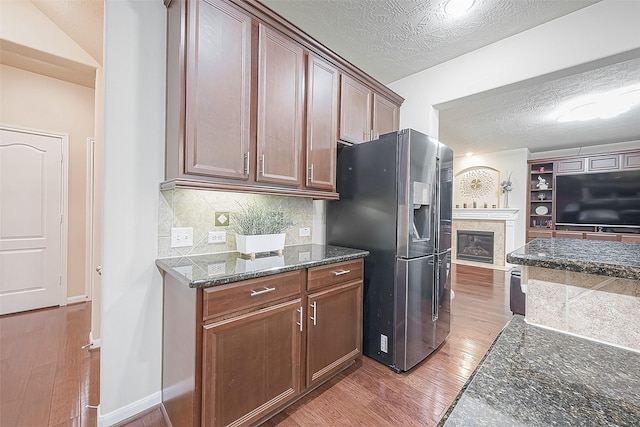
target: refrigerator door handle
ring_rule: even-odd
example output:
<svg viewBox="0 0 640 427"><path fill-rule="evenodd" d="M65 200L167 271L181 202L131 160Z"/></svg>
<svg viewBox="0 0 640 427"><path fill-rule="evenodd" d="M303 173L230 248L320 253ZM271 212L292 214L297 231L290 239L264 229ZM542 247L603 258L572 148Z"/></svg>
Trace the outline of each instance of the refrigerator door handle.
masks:
<svg viewBox="0 0 640 427"><path fill-rule="evenodd" d="M434 273L432 305L432 320L434 321L438 320L439 312L439 305L440 283L440 263L441 263L440 259L436 256L434 260Z"/></svg>

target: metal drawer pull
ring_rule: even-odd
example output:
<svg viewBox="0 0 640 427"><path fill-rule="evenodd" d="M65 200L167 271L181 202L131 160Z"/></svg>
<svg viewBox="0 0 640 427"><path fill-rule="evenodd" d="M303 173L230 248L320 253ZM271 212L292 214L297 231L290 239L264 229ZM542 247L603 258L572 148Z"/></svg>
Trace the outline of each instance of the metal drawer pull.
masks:
<svg viewBox="0 0 640 427"><path fill-rule="evenodd" d="M251 290L250 295L251 296L255 296L267 293L275 290L276 289L275 287L273 288L264 287L261 291Z"/></svg>
<svg viewBox="0 0 640 427"><path fill-rule="evenodd" d="M317 306L317 302L314 301L311 305L311 306L313 309L313 316L310 317L311 321L312 319L314 327L317 323L317 316L316 312Z"/></svg>
<svg viewBox="0 0 640 427"><path fill-rule="evenodd" d="M331 272L336 276L338 276L350 273L352 271L350 270L346 270L342 269L344 270L336 271Z"/></svg>
<svg viewBox="0 0 640 427"><path fill-rule="evenodd" d="M303 307L301 306L300 308L295 311L298 311L300 315L299 318L299 322L296 322L297 326L298 324L301 332L303 331Z"/></svg>

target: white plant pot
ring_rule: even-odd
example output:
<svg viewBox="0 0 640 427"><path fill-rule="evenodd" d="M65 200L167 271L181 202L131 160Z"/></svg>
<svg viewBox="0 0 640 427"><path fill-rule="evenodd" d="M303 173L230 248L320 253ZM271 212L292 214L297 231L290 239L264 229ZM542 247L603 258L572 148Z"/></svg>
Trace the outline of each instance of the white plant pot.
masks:
<svg viewBox="0 0 640 427"><path fill-rule="evenodd" d="M236 244L238 252L251 255L254 258L256 253L272 252L276 251L279 252L283 251L286 233L281 233L279 234L255 235L244 235L236 234Z"/></svg>

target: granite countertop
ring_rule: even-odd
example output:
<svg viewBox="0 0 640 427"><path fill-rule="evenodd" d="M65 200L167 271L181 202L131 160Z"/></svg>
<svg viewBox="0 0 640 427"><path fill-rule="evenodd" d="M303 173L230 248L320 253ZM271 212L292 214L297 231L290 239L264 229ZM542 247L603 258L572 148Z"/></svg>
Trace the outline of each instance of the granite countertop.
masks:
<svg viewBox="0 0 640 427"><path fill-rule="evenodd" d="M526 324L522 316L515 315L498 337L439 424L446 427L495 426L636 426L640 424L640 353L630 351Z"/></svg>
<svg viewBox="0 0 640 427"><path fill-rule="evenodd" d="M254 260L235 252L157 259L156 264L160 269L192 288L201 288L215 286L248 279L350 260L364 257L368 255L369 251L326 245L310 244L284 247L282 257L274 253L264 256L258 256Z"/></svg>
<svg viewBox="0 0 640 427"><path fill-rule="evenodd" d="M524 246L508 254L506 259L509 263L592 274L631 279L640 280L640 243L634 243L564 238L537 238Z"/></svg>

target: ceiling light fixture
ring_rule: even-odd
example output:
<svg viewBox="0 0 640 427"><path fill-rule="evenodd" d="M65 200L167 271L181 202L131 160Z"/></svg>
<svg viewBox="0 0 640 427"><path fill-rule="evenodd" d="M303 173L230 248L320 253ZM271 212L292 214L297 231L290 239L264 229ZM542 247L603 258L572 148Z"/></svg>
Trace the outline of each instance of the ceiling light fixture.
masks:
<svg viewBox="0 0 640 427"><path fill-rule="evenodd" d="M556 120L560 122L582 121L591 120L598 118L605 119L614 117L626 112L632 108L640 104L640 83L627 87L603 93L588 96L577 99L566 104L555 114Z"/></svg>
<svg viewBox="0 0 640 427"><path fill-rule="evenodd" d="M465 154L467 157L471 157L474 153L472 152L468 152Z"/></svg>
<svg viewBox="0 0 640 427"><path fill-rule="evenodd" d="M446 14L452 17L459 17L465 14L474 6L475 0L448 0L444 6L444 10Z"/></svg>

